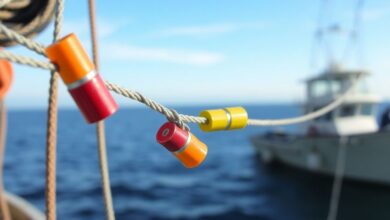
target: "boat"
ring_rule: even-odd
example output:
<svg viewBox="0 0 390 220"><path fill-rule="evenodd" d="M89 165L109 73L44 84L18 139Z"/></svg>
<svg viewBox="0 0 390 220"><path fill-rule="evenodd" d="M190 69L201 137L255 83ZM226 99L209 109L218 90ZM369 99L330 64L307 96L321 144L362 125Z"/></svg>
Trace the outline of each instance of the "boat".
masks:
<svg viewBox="0 0 390 220"><path fill-rule="evenodd" d="M25 200L15 195L10 193L6 193L5 196L9 209L11 217L11 219L16 220L44 220L45 218L44 214L39 210L37 209Z"/></svg>
<svg viewBox="0 0 390 220"><path fill-rule="evenodd" d="M390 171L385 168L389 165L388 154L390 154L390 134L388 130L379 128L376 118L377 109L380 98L369 91L365 80L370 75L367 71L344 69L339 65L332 65L324 71L318 75L306 80L306 101L303 106L304 113L309 113L320 109L339 97L353 83L357 76L361 75L362 79L353 91L349 93L343 104L334 110L322 116L303 125L298 133L290 134L279 131L273 131L258 135L251 138L255 150L263 162L269 164L274 160L290 166L297 167L315 173L334 175L336 171L340 151L345 147L344 170L344 176L351 179L379 183L390 184Z"/></svg>
<svg viewBox="0 0 390 220"><path fill-rule="evenodd" d="M326 13L326 1L320 9L320 22L314 36L318 45L327 45L322 49L327 59L322 66L316 75L304 80L306 88L305 100L302 106L304 116L328 108L331 111L301 125L296 133L287 133L280 130L272 131L250 137L256 153L265 164L273 164L270 162L279 162L286 165L302 169L317 174L321 174L367 182L390 184L390 170L385 168L390 164L387 156L390 152L390 125L390 108L383 113L380 126L377 121L378 105L381 101L380 97L370 91L367 81L371 73L362 68L360 59L362 51L359 51L359 30L362 11L362 1L356 1L356 11L354 17L354 24L349 34L347 30L342 28L339 24L330 23L331 19ZM347 67L345 54L338 59L334 49L340 50L340 43L335 49L331 43L336 33L338 37L345 36L350 37L344 52L355 47L357 54L357 67ZM342 99L341 104L332 109L327 107Z"/></svg>

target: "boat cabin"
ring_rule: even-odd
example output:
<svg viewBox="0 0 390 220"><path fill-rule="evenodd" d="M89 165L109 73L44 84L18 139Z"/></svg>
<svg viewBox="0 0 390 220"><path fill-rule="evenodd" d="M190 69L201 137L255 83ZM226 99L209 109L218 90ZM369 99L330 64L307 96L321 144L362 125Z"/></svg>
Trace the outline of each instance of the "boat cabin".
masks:
<svg viewBox="0 0 390 220"><path fill-rule="evenodd" d="M327 114L312 121L307 124L307 130L309 135L336 135L341 136L352 135L377 132L378 126L376 119L376 109L380 99L369 91L366 80L369 73L361 70L344 70L338 66L333 65L318 76L306 80L306 92L307 100L304 109L305 113L313 112L324 107L333 101L347 90L348 90L358 75L362 74L362 78L360 79L358 84L342 105Z"/></svg>

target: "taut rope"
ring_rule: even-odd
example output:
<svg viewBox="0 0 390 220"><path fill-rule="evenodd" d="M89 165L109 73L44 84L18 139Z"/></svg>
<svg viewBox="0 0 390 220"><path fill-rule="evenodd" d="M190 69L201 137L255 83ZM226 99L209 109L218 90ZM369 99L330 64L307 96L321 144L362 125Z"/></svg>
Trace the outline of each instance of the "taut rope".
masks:
<svg viewBox="0 0 390 220"><path fill-rule="evenodd" d="M47 125L46 148L46 218L49 220L56 220L56 156L57 134L57 117L58 107L57 103L58 97L58 80L59 74L54 70L52 70L51 73L49 93L48 118ZM53 38L53 42L56 42L60 37L61 28L63 20L64 0L58 0L55 15L55 20Z"/></svg>
<svg viewBox="0 0 390 220"><path fill-rule="evenodd" d="M109 170L108 166L106 146L105 135L105 129L104 120L97 123L96 131L98 144L99 162L103 192L105 208L106 212L106 218L109 220L115 220L114 208L113 207L112 197L110 183ZM94 0L88 0L89 11L90 31L91 35L92 49L93 60L95 65L96 70L99 71L99 60L97 35L96 20L96 9Z"/></svg>
<svg viewBox="0 0 390 220"><path fill-rule="evenodd" d="M8 204L5 197L4 185L4 181L3 179L4 175L3 173L4 159L6 142L7 118L6 108L5 104L3 100L0 100L0 219L5 220L11 220L10 212L9 209Z"/></svg>

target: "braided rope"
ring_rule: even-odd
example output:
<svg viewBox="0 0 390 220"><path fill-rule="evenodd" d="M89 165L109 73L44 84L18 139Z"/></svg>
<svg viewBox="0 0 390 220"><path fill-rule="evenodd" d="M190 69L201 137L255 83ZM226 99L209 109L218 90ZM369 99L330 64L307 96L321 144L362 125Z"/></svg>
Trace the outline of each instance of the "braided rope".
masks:
<svg viewBox="0 0 390 220"><path fill-rule="evenodd" d="M299 117L283 119L274 119L270 120L256 119L248 119L248 125L255 126L278 126L294 124L301 123L314 119L323 115L333 110L342 104L345 100L356 87L360 79L359 75L352 84L349 89L331 103L324 107L318 110ZM172 121L176 121L175 115L172 110L150 99L138 92L127 89L113 83L106 81L105 82L108 89L118 94L123 96L134 100L144 104L150 108L166 116L168 120ZM13 62L43 69L54 70L55 66L49 62L39 61L31 58L13 54L9 52L5 51L0 51L0 58L6 59ZM203 117L187 115L183 114L179 114L179 118L181 122L185 123L207 123L207 119ZM184 124L178 124L184 128Z"/></svg>
<svg viewBox="0 0 390 220"><path fill-rule="evenodd" d="M44 46L43 45L39 43L29 39L10 29L5 25L1 23L0 24L0 33L2 33L7 36L7 38L14 40L19 44L24 46L33 51L37 52L37 53L45 56ZM55 21L55 25L58 25L57 22L62 22L62 20L58 21L56 17Z"/></svg>
<svg viewBox="0 0 390 220"><path fill-rule="evenodd" d="M99 163L103 192L104 202L106 213L106 220L115 220L115 215L113 205L109 173L107 154L105 136L105 125L103 120L97 123L96 129L98 145ZM92 47L92 51L93 59L95 66L96 70L99 71L98 46L97 36L96 19L95 0L88 0L88 6L89 16L90 28Z"/></svg>
<svg viewBox="0 0 390 220"><path fill-rule="evenodd" d="M46 158L47 156L46 165L46 218L49 220L56 220L56 160L57 128L58 123L57 120L58 106L57 102L58 98L58 82L59 74L54 70L52 70L51 73L49 93L48 118L47 126L46 149ZM60 38L60 34L63 20L64 0L57 0L57 6L55 14L55 18L53 36L53 42L55 42Z"/></svg>
<svg viewBox="0 0 390 220"><path fill-rule="evenodd" d="M5 195L4 184L3 177L4 177L3 173L4 169L4 159L6 143L5 143L7 127L7 118L6 107L4 101L5 100L0 100L0 219L5 220L11 220L11 216L8 204Z"/></svg>
<svg viewBox="0 0 390 220"><path fill-rule="evenodd" d="M175 121L179 119L183 122L200 123L206 123L206 118L180 114L178 116L176 112L176 111L172 109L170 109L148 98L140 93L136 91L129 90L112 83L105 81L105 84L108 89L118 94L123 96L134 100L144 104L150 108L166 116L168 120L173 121Z"/></svg>
<svg viewBox="0 0 390 220"><path fill-rule="evenodd" d="M150 99L138 92L127 89L106 81L106 85L108 89L122 96L135 100L144 104L150 108L164 115L168 120L176 123L183 128L188 129L188 126L184 123L207 123L207 119L203 117L180 114L176 114L174 110L166 107ZM302 116L292 118L267 120L261 119L248 119L248 125L255 126L278 126L302 123L319 117L333 110L342 104L355 88L360 78L359 75L356 80L352 84L349 89L328 105L318 110ZM4 51L0 51L0 57L10 61L39 68L54 70L55 66L48 62L39 61L34 59L17 55ZM17 33L4 26L4 24L0 23L0 33L5 31L9 33L10 38L39 53L44 50L44 46L25 38Z"/></svg>
<svg viewBox="0 0 390 220"><path fill-rule="evenodd" d="M30 66L35 68L39 68L48 70L55 71L56 69L55 65L51 63L43 61L37 60L36 59L20 55L17 55L11 52L4 50L2 51L0 51L0 59L5 59L12 62Z"/></svg>

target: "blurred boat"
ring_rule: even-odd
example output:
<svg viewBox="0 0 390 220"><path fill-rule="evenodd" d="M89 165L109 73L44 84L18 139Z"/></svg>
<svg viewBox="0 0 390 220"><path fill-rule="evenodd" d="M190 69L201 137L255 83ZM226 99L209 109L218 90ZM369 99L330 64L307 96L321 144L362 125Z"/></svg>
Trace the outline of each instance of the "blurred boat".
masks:
<svg viewBox="0 0 390 220"><path fill-rule="evenodd" d="M6 193L6 198L12 218L14 220L44 220L45 218L44 214L40 211L34 207L25 200L15 195L8 193Z"/></svg>
<svg viewBox="0 0 390 220"><path fill-rule="evenodd" d="M322 73L306 81L306 102L304 106L304 113L316 111L333 101L347 89L358 75L362 75L364 79L360 83L348 97L344 103L336 109L304 125L298 134L290 134L279 131L271 131L251 138L254 148L264 163L276 161L316 173L334 175L336 170L338 157L341 146L345 146L345 165L344 176L351 179L390 184L390 172L388 168L390 164L388 157L390 153L390 132L379 128L376 118L377 105L381 99L369 91L365 79L369 76L368 72L357 70L344 70L336 65L332 65ZM381 123L384 128L386 123Z"/></svg>

